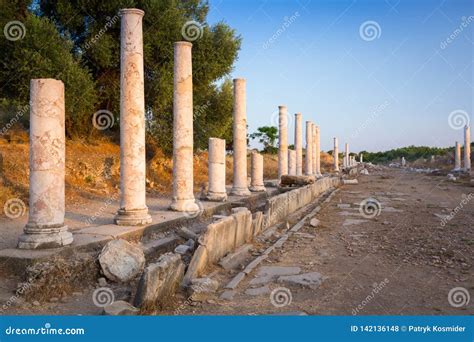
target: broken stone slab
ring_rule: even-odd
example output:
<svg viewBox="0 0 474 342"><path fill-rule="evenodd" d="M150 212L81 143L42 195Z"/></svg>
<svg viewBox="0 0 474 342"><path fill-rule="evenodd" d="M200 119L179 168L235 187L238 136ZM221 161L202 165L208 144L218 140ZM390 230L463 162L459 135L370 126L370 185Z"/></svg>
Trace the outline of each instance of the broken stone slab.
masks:
<svg viewBox="0 0 474 342"><path fill-rule="evenodd" d="M360 172L360 174L365 175L369 175L369 173L367 169L362 169Z"/></svg>
<svg viewBox="0 0 474 342"><path fill-rule="evenodd" d="M257 288L250 288L245 291L245 294L253 296L256 296L265 294L270 293L270 289L267 285Z"/></svg>
<svg viewBox="0 0 474 342"><path fill-rule="evenodd" d="M186 227L181 227L175 232L182 238L187 240L188 239L197 240L198 236L197 234Z"/></svg>
<svg viewBox="0 0 474 342"><path fill-rule="evenodd" d="M239 248L234 252L229 254L222 259L219 263L219 265L223 267L226 270L234 269L242 265L245 261L250 255L250 250L254 247L250 244L245 244Z"/></svg>
<svg viewBox="0 0 474 342"><path fill-rule="evenodd" d="M246 274L244 272L240 272L223 288L228 289L235 289L244 278Z"/></svg>
<svg viewBox="0 0 474 342"><path fill-rule="evenodd" d="M175 249L174 252L181 255L184 255L192 250L190 246L189 245L185 245L181 244L182 245L178 245Z"/></svg>
<svg viewBox="0 0 474 342"><path fill-rule="evenodd" d="M362 223L369 222L368 220L358 219L346 219L343 224L343 226L357 225Z"/></svg>
<svg viewBox="0 0 474 342"><path fill-rule="evenodd" d="M103 315L114 316L136 315L138 314L140 310L127 302L123 301L119 300L121 301L115 301L111 304L104 307L102 313Z"/></svg>
<svg viewBox="0 0 474 342"><path fill-rule="evenodd" d="M297 275L281 276L278 278L278 282L287 284L288 285L298 285L311 288L312 289L317 289L321 284L324 279L320 273L316 272L306 273Z"/></svg>
<svg viewBox="0 0 474 342"><path fill-rule="evenodd" d="M207 278L200 278L192 279L191 284L188 291L189 291L190 299L194 301L198 301L202 302L208 299L210 295L215 293L219 287L219 282L210 278L206 277Z"/></svg>
<svg viewBox="0 0 474 342"><path fill-rule="evenodd" d="M289 234L284 234L274 245L275 248L281 248L286 241L288 240L289 236Z"/></svg>
<svg viewBox="0 0 474 342"><path fill-rule="evenodd" d="M223 300L232 300L235 294L235 291L231 290L225 290L221 295L219 298Z"/></svg>
<svg viewBox="0 0 474 342"><path fill-rule="evenodd" d="M358 180L356 179L344 179L343 182L344 185L356 185L358 184Z"/></svg>
<svg viewBox="0 0 474 342"><path fill-rule="evenodd" d="M268 258L268 255L265 255L265 254L258 257L246 266L246 268L242 271L246 274L248 274L253 271L254 268L258 266L261 262Z"/></svg>
<svg viewBox="0 0 474 342"><path fill-rule="evenodd" d="M147 309L158 307L163 305L173 296L183 277L185 267L180 255L172 253L166 253L159 258L156 263L153 263L147 266L140 280L134 302L134 306Z"/></svg>
<svg viewBox="0 0 474 342"><path fill-rule="evenodd" d="M250 285L258 285L268 283L276 279L280 276L287 275L295 275L301 273L301 268L296 266L262 266L258 271L256 277L249 282Z"/></svg>
<svg viewBox="0 0 474 342"><path fill-rule="evenodd" d="M142 249L122 239L116 239L118 240L113 240L106 244L99 256L99 262L104 275L110 280L118 282L127 282L135 278L138 274L142 272L145 264L145 257Z"/></svg>
<svg viewBox="0 0 474 342"><path fill-rule="evenodd" d="M298 186L298 187L307 185L312 184L316 181L314 176L306 176L300 175L302 176L288 175L282 175L280 179L280 186Z"/></svg>
<svg viewBox="0 0 474 342"><path fill-rule="evenodd" d="M316 218L312 218L310 221L310 226L314 227L318 227L320 223L320 220Z"/></svg>

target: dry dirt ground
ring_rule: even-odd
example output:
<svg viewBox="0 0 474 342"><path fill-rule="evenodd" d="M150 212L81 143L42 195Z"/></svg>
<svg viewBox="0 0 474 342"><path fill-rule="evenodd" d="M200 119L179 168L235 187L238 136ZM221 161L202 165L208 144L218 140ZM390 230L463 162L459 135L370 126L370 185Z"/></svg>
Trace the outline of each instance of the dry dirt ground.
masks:
<svg viewBox="0 0 474 342"><path fill-rule="evenodd" d="M474 297L474 278L472 270L474 259L474 188L465 183L448 182L445 176L431 176L394 169L387 169L367 176L359 176L359 185L344 185L328 203L315 216L320 222L316 228L307 224L297 233L292 235L281 248L275 250L241 282L234 292L227 292L228 299L222 299L223 287L240 270L226 271L216 268L213 278L219 280L221 287L217 293L200 302L189 300L185 294L179 294L173 306L159 314L190 314L245 315L274 314L347 315L474 315L474 300L458 308L449 305L448 294L452 288L463 287ZM92 303L93 286L65 297L54 293L53 302L31 303L17 298L4 314L98 314L102 311ZM319 272L321 283L309 287L283 282L276 277L259 278L267 266L292 267L293 273L301 274ZM363 216L359 210L361 202L371 197L380 203L381 211L374 217ZM2 304L12 294L16 279L1 279L0 294ZM257 245L249 262L282 234L281 230ZM115 299L129 299L132 294L119 285L110 284L115 293ZM442 219L456 208L456 213L450 221ZM281 296L271 296L277 288L284 288ZM255 284L255 279L263 280L260 284ZM306 215L313 208L307 208Z"/></svg>
<svg viewBox="0 0 474 342"><path fill-rule="evenodd" d="M448 293L452 288L463 287L474 297L474 279L472 269L474 258L474 198L466 204L460 204L470 193L474 196L474 188L465 184L461 185L447 182L445 177L423 175L396 170L388 170L381 173L359 177L359 185L345 185L336 195L316 216L321 222L315 229L308 224L298 232L310 234L295 234L241 282L231 300L223 300L217 296L193 307L187 307L181 312L188 314L208 314L243 315L284 313L320 315L474 315L474 304L472 299L467 305L457 308L448 303ZM311 288L300 285L296 286L273 279L259 284L251 283L268 266L300 267L300 273L319 272L322 278L322 285ZM359 211L360 203L367 198L374 198L382 204L380 214L373 218L365 218ZM279 299L270 293L280 287L288 288L292 302L279 308L272 304L272 298L277 305L287 303L289 296L284 293ZM442 225L442 218L460 205L464 205L446 225Z"/></svg>

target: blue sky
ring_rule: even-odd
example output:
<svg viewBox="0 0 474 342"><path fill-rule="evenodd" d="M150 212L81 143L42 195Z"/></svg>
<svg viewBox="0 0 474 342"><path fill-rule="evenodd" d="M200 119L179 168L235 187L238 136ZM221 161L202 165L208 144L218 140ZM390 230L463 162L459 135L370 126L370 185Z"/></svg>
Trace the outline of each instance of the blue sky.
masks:
<svg viewBox="0 0 474 342"><path fill-rule="evenodd" d="M345 142L349 142L353 152L362 150L377 151L411 145L452 146L455 140L462 141L463 131L457 127L472 118L474 86L473 68L474 56L474 0L288 0L210 0L209 24L224 21L236 30L244 39L232 77L247 78L247 110L250 133L265 125L276 125L278 105L285 104L291 114L302 112L304 121L310 120L320 125L322 150L332 149L332 137L339 136L340 150ZM290 141L293 141L293 119L290 123Z"/></svg>

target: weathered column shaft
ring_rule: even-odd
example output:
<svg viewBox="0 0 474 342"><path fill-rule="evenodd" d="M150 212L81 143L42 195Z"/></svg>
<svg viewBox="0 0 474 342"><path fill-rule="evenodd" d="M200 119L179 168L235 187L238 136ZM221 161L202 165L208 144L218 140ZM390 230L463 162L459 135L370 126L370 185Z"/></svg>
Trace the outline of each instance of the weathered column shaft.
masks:
<svg viewBox="0 0 474 342"><path fill-rule="evenodd" d="M173 114L174 118L173 123L173 197L171 207L172 210L187 212L197 212L199 208L195 201L193 189L193 94L192 71L192 43L182 41L174 43L174 93Z"/></svg>
<svg viewBox="0 0 474 342"><path fill-rule="evenodd" d="M308 175L312 175L313 173L313 129L312 124L310 121L306 121L306 147L305 168L305 174Z"/></svg>
<svg viewBox="0 0 474 342"><path fill-rule="evenodd" d="M227 198L225 183L226 180L225 175L226 168L225 165L225 140L216 138L209 138L208 159L208 188L207 199L213 201L225 201Z"/></svg>
<svg viewBox="0 0 474 342"><path fill-rule="evenodd" d="M315 133L316 147L316 174L317 176L321 176L321 170L320 151L320 128L319 126L315 126L315 130L316 134Z"/></svg>
<svg viewBox="0 0 474 342"><path fill-rule="evenodd" d="M364 154L360 153L359 158L359 162L362 163L363 163L363 155Z"/></svg>
<svg viewBox="0 0 474 342"><path fill-rule="evenodd" d="M338 144L338 140L335 136L334 141L333 153L334 165L334 171L339 171L339 153Z"/></svg>
<svg viewBox="0 0 474 342"><path fill-rule="evenodd" d="M253 152L251 155L251 182L250 191L256 192L260 192L265 191L264 181L263 176L263 157L260 153Z"/></svg>
<svg viewBox="0 0 474 342"><path fill-rule="evenodd" d="M234 100L233 123L233 186L231 194L239 196L251 195L248 189L247 176L247 129L246 106L246 84L245 79L234 79Z"/></svg>
<svg viewBox="0 0 474 342"><path fill-rule="evenodd" d="M289 149L288 152L288 158L289 162L288 173L290 175L296 175L296 151Z"/></svg>
<svg viewBox="0 0 474 342"><path fill-rule="evenodd" d="M313 122L312 124L313 139L312 156L312 170L314 175L316 175L316 171L317 163L316 157L317 153L316 152L316 138L315 140L316 134L316 126Z"/></svg>
<svg viewBox="0 0 474 342"><path fill-rule="evenodd" d="M302 167L303 163L302 148L302 116L300 113L296 113L298 114L295 114L295 129L294 146L296 153L296 175L302 175L303 173Z"/></svg>
<svg viewBox="0 0 474 342"><path fill-rule="evenodd" d="M468 172L471 170L471 146L470 131L470 127L466 124L464 131L464 170Z"/></svg>
<svg viewBox="0 0 474 342"><path fill-rule="evenodd" d="M455 146L455 165L454 169L457 170L459 170L461 167L461 147L460 143L456 141Z"/></svg>
<svg viewBox="0 0 474 342"><path fill-rule="evenodd" d="M116 225L141 225L152 222L146 204L146 188L145 184L146 176L145 141L145 118L143 50L142 21L144 11L137 9L121 9L121 56L120 95L120 155L121 189L120 208L115 218Z"/></svg>
<svg viewBox="0 0 474 342"><path fill-rule="evenodd" d="M73 236L64 224L65 208L65 115L64 86L62 81L51 79L33 79L30 83L30 162L29 217L28 222L24 229L24 234L19 237L18 247L25 249L37 249L58 247L70 244L73 240Z"/></svg>
<svg viewBox="0 0 474 342"><path fill-rule="evenodd" d="M278 161L278 178L282 177L280 176L288 174L288 115L286 106L279 106L279 138Z"/></svg>

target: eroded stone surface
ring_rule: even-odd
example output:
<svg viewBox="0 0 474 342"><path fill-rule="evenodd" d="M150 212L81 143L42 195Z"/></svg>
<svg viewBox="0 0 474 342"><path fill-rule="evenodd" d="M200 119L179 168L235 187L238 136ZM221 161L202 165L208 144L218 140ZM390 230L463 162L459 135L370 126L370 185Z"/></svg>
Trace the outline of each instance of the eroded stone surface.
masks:
<svg viewBox="0 0 474 342"><path fill-rule="evenodd" d="M208 183L209 183L208 193L206 199L213 201L223 201L227 200L227 196L225 184L226 177L225 176L225 140L221 139L213 138L209 138L208 175L209 179Z"/></svg>
<svg viewBox="0 0 474 342"><path fill-rule="evenodd" d="M110 241L103 249L99 256L99 260L103 273L108 279L119 282L127 282L133 279L143 270L145 263L145 259L143 251L138 247L122 239Z"/></svg>
<svg viewBox="0 0 474 342"><path fill-rule="evenodd" d="M318 288L321 284L323 280L323 278L321 274L317 272L309 272L311 273L298 274L300 275L281 276L278 278L278 282L283 283L290 285L299 285L310 288L314 289Z"/></svg>

